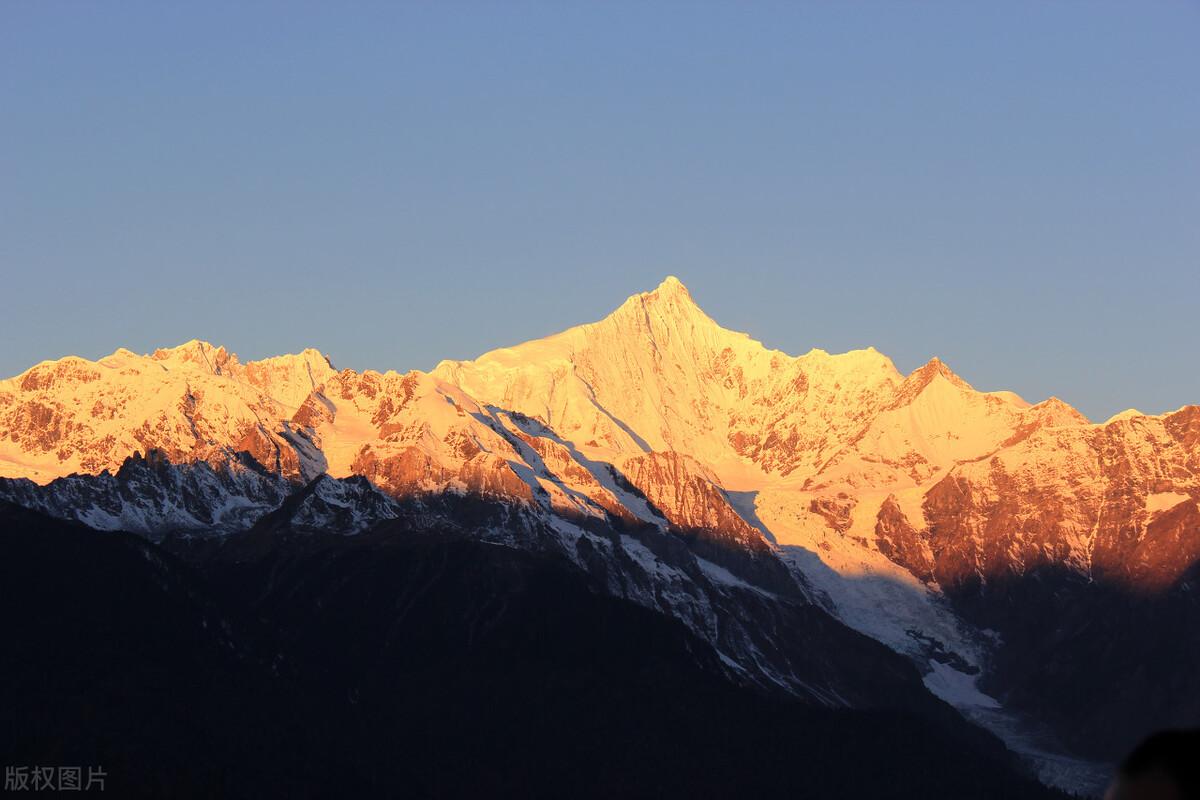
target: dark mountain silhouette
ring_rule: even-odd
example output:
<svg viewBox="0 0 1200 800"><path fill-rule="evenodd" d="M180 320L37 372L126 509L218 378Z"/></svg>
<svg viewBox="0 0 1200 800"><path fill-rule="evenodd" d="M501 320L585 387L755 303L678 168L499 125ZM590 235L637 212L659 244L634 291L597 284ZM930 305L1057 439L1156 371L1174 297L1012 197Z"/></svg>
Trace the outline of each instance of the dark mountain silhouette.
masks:
<svg viewBox="0 0 1200 800"><path fill-rule="evenodd" d="M725 679L717 652L675 620L593 590L577 567L559 558L398 523L354 538L293 530L278 525L230 537L215 548L175 544L175 554L128 533L101 533L7 504L0 509L0 582L7 596L0 611L6 636L0 704L6 709L0 753L6 764L101 764L108 771L107 790L118 796L560 796L1058 797L1022 774L999 742L945 709L853 710L801 705Z"/></svg>

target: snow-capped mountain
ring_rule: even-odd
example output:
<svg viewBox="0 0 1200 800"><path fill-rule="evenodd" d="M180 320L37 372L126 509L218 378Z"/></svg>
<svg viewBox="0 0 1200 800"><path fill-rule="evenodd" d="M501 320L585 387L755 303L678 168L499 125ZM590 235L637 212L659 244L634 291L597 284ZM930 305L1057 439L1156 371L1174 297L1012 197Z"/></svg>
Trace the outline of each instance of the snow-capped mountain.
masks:
<svg viewBox="0 0 1200 800"><path fill-rule="evenodd" d="M1116 744L1070 731L1070 720L1030 718L1041 698L1004 666L1013 636L989 606L989 589L1028 579L1166 596L1186 589L1200 555L1200 406L1154 417L1130 412L1098 425L1055 397L1033 405L1010 392L979 392L935 358L906 377L876 349L791 356L721 327L703 312L680 281L669 277L653 291L634 295L603 320L465 361L443 361L430 374L337 370L315 350L244 364L223 348L197 341L142 357L123 349L96 362L72 357L41 364L0 384L0 497L99 529L202 536L249 529L267 518L296 527L352 533L408 515L431 515L490 541L561 552L612 592L676 618L716 647L733 675L829 704L854 704L863 686L836 678L837 659L815 668L802 654L794 607L818 608L913 660L929 688L1037 759L1044 777L1074 786L1086 784L1087 763L1047 754L1043 736L1069 740L1075 751L1107 758ZM507 509L464 519L447 498Z"/></svg>
<svg viewBox="0 0 1200 800"><path fill-rule="evenodd" d="M962 582L1046 562L1161 584L1176 579L1197 555L1194 538L1170 533L1172 526L1188 529L1200 513L1200 479L1195 478L1200 408L1192 406L1160 417L1126 413L1098 426L1055 397L1032 406L1010 392L979 393L936 358L906 377L873 348L834 356L818 350L793 358L721 327L703 313L677 278L668 278L654 291L633 296L604 320L463 362L442 362L431 374L337 371L316 350L243 364L223 348L196 341L141 357L121 349L96 363L73 357L43 363L0 384L0 475L43 483L68 475L116 472L132 454L157 451L174 464L206 463L216 471L239 470L245 455L272 474L294 482L361 474L392 497L447 490L510 498L559 514L657 521L644 503L614 483L613 474L661 496L660 476L645 467L648 454L675 454L681 470L700 475L726 499L739 497L739 527L754 523L766 539L828 553L835 544L883 554L924 581ZM696 510L696 498L669 496L658 502L692 504L679 513L705 513L721 528L720 509Z"/></svg>

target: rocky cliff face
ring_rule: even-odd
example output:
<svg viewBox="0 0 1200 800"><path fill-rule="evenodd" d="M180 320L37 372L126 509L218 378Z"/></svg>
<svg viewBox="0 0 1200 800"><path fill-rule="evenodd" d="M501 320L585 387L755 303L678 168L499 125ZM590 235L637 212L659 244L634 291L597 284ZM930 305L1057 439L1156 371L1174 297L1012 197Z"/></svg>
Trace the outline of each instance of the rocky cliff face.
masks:
<svg viewBox="0 0 1200 800"><path fill-rule="evenodd" d="M680 282L670 277L653 291L632 296L606 319L466 361L442 362L431 374L336 370L316 351L243 364L225 349L197 341L142 357L123 350L94 363L76 357L46 362L0 385L0 494L24 505L107 529L206 534L247 529L266 514L288 513L295 526L356 532L393 518L403 504L431 507L449 497L507 508L472 523L478 535L533 549L548 541L618 594L677 617L758 679L806 691L789 676L789 632L764 607L800 601L823 609L915 660L933 690L967 711L999 707L996 695L1020 696L1019 686L978 683L1005 645L984 629L990 589L1053 573L1144 597L1180 591L1200 553L1200 406L1156 417L1130 413L1096 425L1055 397L1033 405L1009 392L980 392L936 358L906 377L876 350L789 356L715 324Z"/></svg>
<svg viewBox="0 0 1200 800"><path fill-rule="evenodd" d="M1102 426L1077 426L1043 429L989 457L959 467L928 490L923 508L929 524L923 536L934 552L936 578L946 587L999 575L1019 574L1038 566L1061 565L1093 578L1120 584L1138 592L1169 588L1197 559L1199 484L1192 470L1196 457L1193 430L1200 407L1189 407L1171 415L1122 419Z"/></svg>

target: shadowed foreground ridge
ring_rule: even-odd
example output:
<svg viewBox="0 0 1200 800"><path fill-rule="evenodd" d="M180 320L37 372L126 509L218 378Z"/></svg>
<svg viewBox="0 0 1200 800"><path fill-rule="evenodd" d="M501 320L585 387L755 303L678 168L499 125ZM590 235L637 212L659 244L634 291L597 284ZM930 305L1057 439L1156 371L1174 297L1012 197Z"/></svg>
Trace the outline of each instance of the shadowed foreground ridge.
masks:
<svg viewBox="0 0 1200 800"><path fill-rule="evenodd" d="M103 535L10 506L2 508L2 580L37 609L36 618L5 603L3 622L12 642L4 661L5 763L103 763L109 772L108 789L124 796L318 796L331 794L439 796L730 796L734 795L1056 797L1017 773L1001 745L948 716L896 711L825 710L774 700L716 677L717 654L679 624L632 604L591 592L569 563L440 533L391 531L351 538L309 535L265 551L247 535L232 538L191 565L127 533Z"/></svg>

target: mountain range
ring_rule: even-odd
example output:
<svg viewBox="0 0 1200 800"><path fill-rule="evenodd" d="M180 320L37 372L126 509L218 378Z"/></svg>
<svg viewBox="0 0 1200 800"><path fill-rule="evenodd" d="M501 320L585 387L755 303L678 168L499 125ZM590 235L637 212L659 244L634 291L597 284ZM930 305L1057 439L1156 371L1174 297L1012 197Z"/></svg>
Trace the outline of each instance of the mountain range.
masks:
<svg viewBox="0 0 1200 800"><path fill-rule="evenodd" d="M316 350L244 363L224 348L197 340L142 356L123 349L96 361L67 356L0 382L0 492L11 548L52 571L55 554L27 541L31 530L69 542L73 554L111 543L117 551L83 558L69 568L86 577L89 561L158 569L159 591L180 599L187 626L233 614L226 635L236 663L205 655L247 689L292 668L297 687L350 686L392 709L386 666L408 676L413 656L387 650L408 640L474 667L432 693L487 704L475 679L488 671L482 651L506 666L531 704L543 696L518 667L531 657L521 630L547 624L546 636L619 641L624 661L598 665L606 681L626 680L640 658L659 658L656 678L636 688L686 706L691 686L723 710L729 728L753 736L753 722L734 713L741 702L779 704L805 719L776 722L812 748L818 724L855 731L859 714L879 714L875 751L898 747L878 730L920 729L962 763L979 759L996 796L1027 796L1026 778L1082 794L1101 789L1111 763L1151 729L1200 723L1200 405L1153 417L1130 411L1098 424L1055 397L1033 404L1010 392L980 392L936 358L905 376L878 350L784 354L710 320L680 281L670 277L652 291L634 295L604 319L465 361L443 361L429 373L338 370ZM428 582L434 620L485 644L468 656L403 621L407 592ZM522 785L474 741L488 767L452 790L477 792L485 775ZM538 606L577 603L580 627L569 635L570 615L547 622ZM746 778L707 764L688 790ZM698 725L673 706L655 717L662 731ZM404 715L398 711L358 733L367 742ZM645 781L645 764L622 761L628 781ZM365 725L341 707L311 714ZM448 786L426 775L415 786L443 795ZM913 768L929 754L913 752L890 768ZM521 733L533 748L544 744L535 725ZM548 671L568 683L582 666ZM681 683L664 690L661 676L679 673Z"/></svg>

